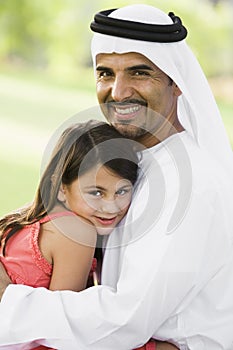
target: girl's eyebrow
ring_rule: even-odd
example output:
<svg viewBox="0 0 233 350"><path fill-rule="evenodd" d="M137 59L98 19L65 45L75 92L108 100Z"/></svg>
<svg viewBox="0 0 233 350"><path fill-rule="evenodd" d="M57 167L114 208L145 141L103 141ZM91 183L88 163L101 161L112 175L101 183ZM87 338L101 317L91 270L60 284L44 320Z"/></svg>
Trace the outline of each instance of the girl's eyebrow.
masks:
<svg viewBox="0 0 233 350"><path fill-rule="evenodd" d="M88 190L92 190L94 189L97 190L95 189L102 190L104 191L106 189L104 188L103 187L94 185L89 185L91 186L85 186L84 189Z"/></svg>
<svg viewBox="0 0 233 350"><path fill-rule="evenodd" d="M96 189L104 191L106 190L104 187L100 186L91 185L89 186L85 186L84 189L87 190L91 190L95 189L96 191ZM127 188L131 188L131 185L130 184L126 184L121 186L116 190Z"/></svg>

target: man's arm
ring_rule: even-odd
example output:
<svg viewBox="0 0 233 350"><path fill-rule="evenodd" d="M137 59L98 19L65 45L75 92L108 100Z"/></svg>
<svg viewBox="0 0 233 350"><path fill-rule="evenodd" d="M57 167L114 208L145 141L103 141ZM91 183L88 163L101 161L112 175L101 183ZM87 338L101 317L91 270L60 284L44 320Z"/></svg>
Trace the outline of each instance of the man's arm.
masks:
<svg viewBox="0 0 233 350"><path fill-rule="evenodd" d="M2 298L2 296L8 285L12 283L12 282L8 276L1 262L0 263L0 301Z"/></svg>
<svg viewBox="0 0 233 350"><path fill-rule="evenodd" d="M2 296L6 289L11 283L11 281L5 270L5 269L0 261L0 301L2 297ZM174 350L178 349L175 345L165 342L156 341L156 350Z"/></svg>
<svg viewBox="0 0 233 350"><path fill-rule="evenodd" d="M0 345L22 344L29 343L35 340L41 344L61 349L100 350L110 349L115 350L136 348L150 337L156 338L160 328L181 305L188 304L199 291L199 286L196 282L196 277L201 266L206 279L213 273L225 257L221 255L217 261L212 258L220 251L225 249L222 233L219 229L221 221L217 222L220 210L213 210L220 203L216 200L211 207L207 204L207 196L193 195L190 208L181 224L172 235L166 235L162 233L155 235L153 229L139 239L126 246L121 271L116 289L104 285L90 288L79 293L68 291L58 291L52 292L42 288L35 289L25 286L10 285L4 294L0 308ZM201 265L204 255L207 262L206 269ZM211 269L208 269L208 259L211 259ZM169 328L166 328L167 336L169 338ZM211 253L206 255L207 247Z"/></svg>

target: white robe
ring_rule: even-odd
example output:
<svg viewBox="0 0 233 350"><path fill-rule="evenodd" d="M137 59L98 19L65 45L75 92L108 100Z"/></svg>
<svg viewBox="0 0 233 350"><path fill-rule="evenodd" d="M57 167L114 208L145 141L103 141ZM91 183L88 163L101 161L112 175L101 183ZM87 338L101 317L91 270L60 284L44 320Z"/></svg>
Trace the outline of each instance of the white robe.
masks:
<svg viewBox="0 0 233 350"><path fill-rule="evenodd" d="M228 197L231 204L232 184L225 180L226 175L205 152L201 151L187 131L170 137L164 142L144 152L141 163L144 174L140 179L133 202L126 220L124 234L119 230L111 234L106 250L103 271L103 285L78 293L67 291L52 292L42 288L33 289L25 286L8 286L0 306L0 349L31 349L36 343L32 340L39 340L39 343L63 350L83 349L104 350L129 350L143 344L151 337L175 343L180 349L203 350L233 350L233 273L232 216L227 212L224 200ZM229 211L233 209L228 205Z"/></svg>

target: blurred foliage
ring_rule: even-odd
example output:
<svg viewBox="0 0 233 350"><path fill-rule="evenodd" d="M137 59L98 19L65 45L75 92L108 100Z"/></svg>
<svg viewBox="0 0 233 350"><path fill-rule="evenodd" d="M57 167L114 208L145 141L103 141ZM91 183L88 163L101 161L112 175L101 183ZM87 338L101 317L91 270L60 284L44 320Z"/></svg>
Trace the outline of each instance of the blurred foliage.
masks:
<svg viewBox="0 0 233 350"><path fill-rule="evenodd" d="M0 57L1 63L8 63L20 66L25 65L47 70L52 73L63 75L70 74L72 70L77 70L79 66L90 66L90 47L91 33L89 26L94 14L101 9L114 8L135 3L145 3L157 6L165 11L174 11L180 16L189 30L188 40L198 57L207 75L233 74L232 61L233 57L232 42L233 29L232 22L232 1L189 0L191 1L181 0L177 1L163 0L142 1L100 0L96 1L90 0L58 0L54 1L38 0L0 0L0 28L1 32L0 45Z"/></svg>
<svg viewBox="0 0 233 350"><path fill-rule="evenodd" d="M86 43L85 33L87 33L86 26L87 17L86 14L87 10L85 1L61 0L52 1L28 0L0 0L0 24L1 32L0 49L1 59L14 64L25 64L43 68L60 69L65 70L67 66L73 66L83 62Z"/></svg>

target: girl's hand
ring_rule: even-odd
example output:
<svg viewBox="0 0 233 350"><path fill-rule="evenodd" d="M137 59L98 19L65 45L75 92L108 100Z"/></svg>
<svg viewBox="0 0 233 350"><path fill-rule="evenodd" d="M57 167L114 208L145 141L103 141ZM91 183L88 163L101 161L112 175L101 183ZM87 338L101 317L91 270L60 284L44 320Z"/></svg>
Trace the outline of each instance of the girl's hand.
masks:
<svg viewBox="0 0 233 350"><path fill-rule="evenodd" d="M156 350L176 350L178 349L175 345L165 342L156 341Z"/></svg>
<svg viewBox="0 0 233 350"><path fill-rule="evenodd" d="M167 342L162 342L155 340L151 339L149 342L138 348L134 349L135 350L145 350L149 349L164 350L177 350L178 348L174 345Z"/></svg>
<svg viewBox="0 0 233 350"><path fill-rule="evenodd" d="M2 298L2 296L5 291L5 290L9 284L13 283L12 282L8 276L1 262L0 263L0 301Z"/></svg>

